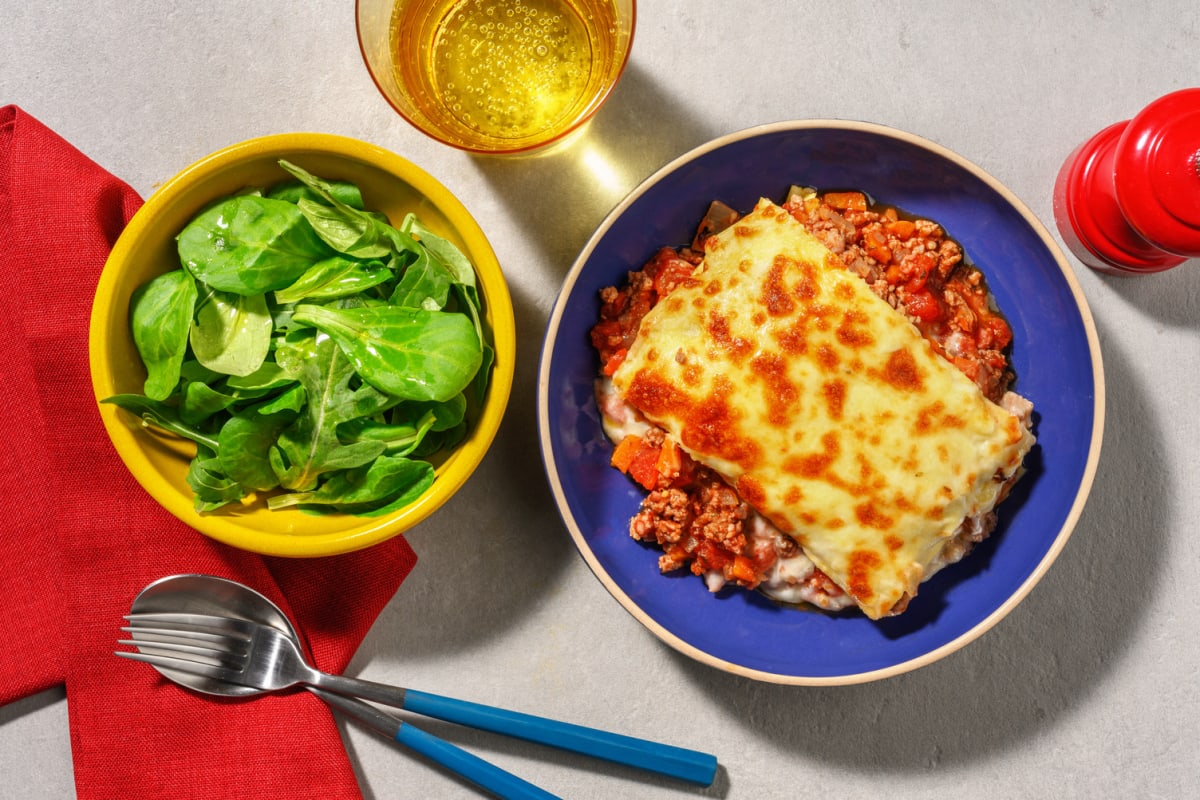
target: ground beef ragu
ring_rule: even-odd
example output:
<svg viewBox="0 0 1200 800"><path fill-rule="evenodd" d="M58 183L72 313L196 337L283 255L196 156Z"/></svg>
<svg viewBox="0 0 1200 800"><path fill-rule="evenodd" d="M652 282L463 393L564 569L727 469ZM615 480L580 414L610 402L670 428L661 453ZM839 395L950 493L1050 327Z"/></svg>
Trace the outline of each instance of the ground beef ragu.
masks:
<svg viewBox="0 0 1200 800"><path fill-rule="evenodd" d="M793 189L783 206L891 306L907 316L937 351L976 383L990 400L999 403L1012 381L1006 349L1011 341L1011 330L993 306L981 272L965 259L961 247L933 221L909 218L890 207L873 206L861 192L817 192ZM696 575L719 576L716 586L728 582L755 589L775 562L794 555L797 545L785 536L748 535L747 525L762 525L761 519L716 472L692 460L656 427L650 425L643 435L626 437L615 447L613 464L639 482L649 493L629 525L631 537L663 548L658 567L665 573L687 566ZM689 247L660 249L621 286L602 290L600 318L590 334L600 358L602 376L610 376L622 362L645 314L692 272L702 259L705 239L735 222L738 214L720 203L713 204ZM805 580L815 594L836 603L845 594L826 575L815 569ZM991 530L986 522L958 544L967 550Z"/></svg>
<svg viewBox="0 0 1200 800"><path fill-rule="evenodd" d="M930 220L905 218L892 207L873 207L861 192L835 192L819 196L794 192L783 206L892 307L904 313L938 352L979 385L989 399L998 403L1013 380L1005 350L1013 339L1009 326L992 304L982 273L964 258L961 246Z"/></svg>

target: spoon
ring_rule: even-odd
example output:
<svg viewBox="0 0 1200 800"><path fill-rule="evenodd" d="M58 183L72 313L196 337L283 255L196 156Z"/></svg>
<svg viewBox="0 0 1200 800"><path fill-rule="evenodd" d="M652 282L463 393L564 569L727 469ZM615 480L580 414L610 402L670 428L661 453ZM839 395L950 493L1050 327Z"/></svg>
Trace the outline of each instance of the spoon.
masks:
<svg viewBox="0 0 1200 800"><path fill-rule="evenodd" d="M130 619L144 614L167 613L207 614L235 618L271 627L287 635L283 644L295 648L295 670L289 670L291 684L305 684L328 701L327 689L340 695L353 695L431 717L515 737L655 772L707 786L713 782L718 762L714 756L687 749L404 688L321 673L302 661L298 636L283 612L264 596L240 584L213 576L183 575L160 579L142 591L132 605ZM159 662L154 666L167 677L201 692L242 695L259 693L268 684L248 679L248 686L172 668ZM372 707L365 708L392 720ZM134 653L117 654L137 658Z"/></svg>
<svg viewBox="0 0 1200 800"><path fill-rule="evenodd" d="M328 704L386 737L404 745L504 800L560 800L556 796L454 745L393 717L357 698L344 697L309 686L310 691ZM299 641L297 633L284 613L264 596L236 582L205 575L179 575L161 579L147 586L135 599L131 607L131 614L183 612L226 616L272 627ZM264 694L262 689L222 681L185 671L155 666L163 676L187 688L210 695L240 697Z"/></svg>

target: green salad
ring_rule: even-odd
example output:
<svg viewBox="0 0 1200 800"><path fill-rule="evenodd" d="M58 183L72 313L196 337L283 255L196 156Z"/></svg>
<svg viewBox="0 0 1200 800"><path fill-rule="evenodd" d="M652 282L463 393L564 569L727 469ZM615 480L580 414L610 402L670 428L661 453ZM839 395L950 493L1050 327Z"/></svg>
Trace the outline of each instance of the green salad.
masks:
<svg viewBox="0 0 1200 800"><path fill-rule="evenodd" d="M472 264L456 246L431 232L412 213L395 226L381 213L365 209L360 190L349 182L323 180L286 161L278 162L291 178L271 187L249 189L216 202L194 217L177 236L179 267L141 285L131 298L131 334L148 374L141 394L120 394L103 399L139 417L143 424L195 442L197 451L186 476L198 511L209 512L265 495L267 507L369 515L386 513L415 501L434 481L433 457L458 443L470 429L470 410L482 403L494 358Z"/></svg>

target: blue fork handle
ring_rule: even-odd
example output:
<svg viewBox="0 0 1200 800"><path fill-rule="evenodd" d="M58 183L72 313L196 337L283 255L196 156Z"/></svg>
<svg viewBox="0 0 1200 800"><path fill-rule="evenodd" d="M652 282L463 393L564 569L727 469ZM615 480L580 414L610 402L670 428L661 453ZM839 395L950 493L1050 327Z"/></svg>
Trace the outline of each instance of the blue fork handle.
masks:
<svg viewBox="0 0 1200 800"><path fill-rule="evenodd" d="M405 694L402 708L426 716L547 745L666 775L705 786L712 785L718 764L715 756L692 750L511 711L409 689Z"/></svg>
<svg viewBox="0 0 1200 800"><path fill-rule="evenodd" d="M407 724L401 724L395 740L476 784L504 800L560 800L556 796L458 747Z"/></svg>

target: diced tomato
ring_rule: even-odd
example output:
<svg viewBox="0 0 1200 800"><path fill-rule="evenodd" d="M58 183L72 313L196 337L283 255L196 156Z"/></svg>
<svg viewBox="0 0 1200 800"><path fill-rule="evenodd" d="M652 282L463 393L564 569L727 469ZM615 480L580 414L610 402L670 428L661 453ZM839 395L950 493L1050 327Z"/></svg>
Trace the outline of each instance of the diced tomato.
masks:
<svg viewBox="0 0 1200 800"><path fill-rule="evenodd" d="M936 258L930 252L919 252L912 257L911 262L914 271L920 274L927 275L934 270L937 265Z"/></svg>
<svg viewBox="0 0 1200 800"><path fill-rule="evenodd" d="M614 344L621 342L623 333L620 322L614 318L598 322L592 329L590 335L593 345L605 358Z"/></svg>
<svg viewBox="0 0 1200 800"><path fill-rule="evenodd" d="M611 355L605 363L603 367L603 373L607 376L612 376L617 370L626 358L628 352L626 348L621 348Z"/></svg>
<svg viewBox="0 0 1200 800"><path fill-rule="evenodd" d="M675 251L668 248L659 250L645 268L646 273L652 279L657 301L668 294L695 271L696 265L679 256Z"/></svg>
<svg viewBox="0 0 1200 800"><path fill-rule="evenodd" d="M997 316L988 316L981 320L977 340L980 349L991 349L1000 350L1008 346L1012 340L1012 332L1005 320Z"/></svg>
<svg viewBox="0 0 1200 800"><path fill-rule="evenodd" d="M659 449L643 442L635 454L629 466L628 475L647 490L654 489L658 481L659 474L658 469Z"/></svg>
<svg viewBox="0 0 1200 800"><path fill-rule="evenodd" d="M904 285L906 290L910 293L914 293L924 288L927 282L928 276L928 272L917 272L910 280L906 281Z"/></svg>
<svg viewBox="0 0 1200 800"><path fill-rule="evenodd" d="M952 363L964 374L973 381L978 379L980 371L980 364L977 360L958 357L952 357Z"/></svg>
<svg viewBox="0 0 1200 800"><path fill-rule="evenodd" d="M732 561L732 556L715 542L709 539L700 541L694 553L696 560L702 571L718 570L724 573L725 566Z"/></svg>
<svg viewBox="0 0 1200 800"><path fill-rule="evenodd" d="M930 291L925 288L908 295L904 302L906 310L916 318L926 322L931 322L940 318L942 314L941 307Z"/></svg>

